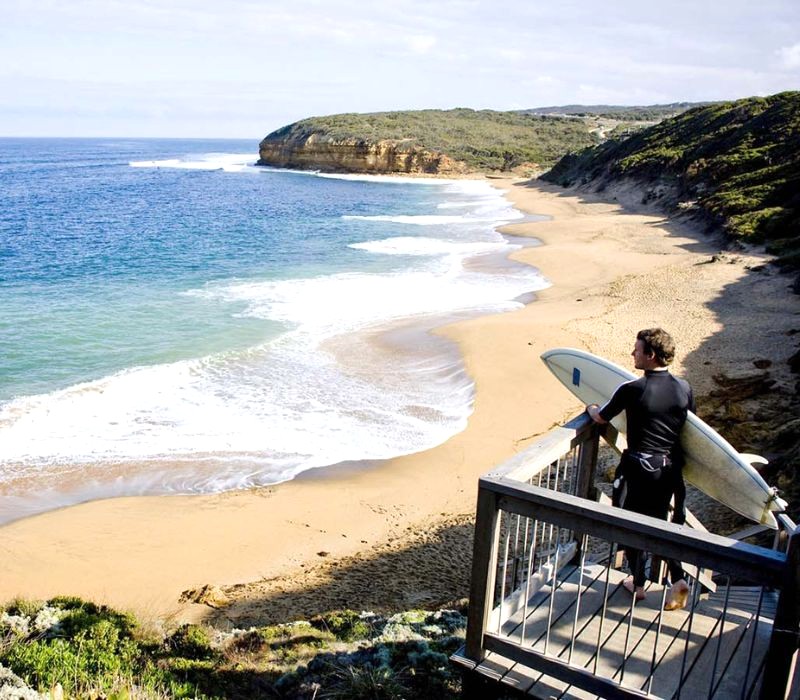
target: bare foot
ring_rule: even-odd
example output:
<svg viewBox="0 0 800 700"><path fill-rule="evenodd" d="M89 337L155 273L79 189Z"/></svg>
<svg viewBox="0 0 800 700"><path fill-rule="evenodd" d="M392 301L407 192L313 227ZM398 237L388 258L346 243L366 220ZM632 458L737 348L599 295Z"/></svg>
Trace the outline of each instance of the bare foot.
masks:
<svg viewBox="0 0 800 700"><path fill-rule="evenodd" d="M642 586L638 586L634 587L633 578L634 577L630 576L623 581L623 587L630 593L635 596L636 601L640 601L646 599L646 594Z"/></svg>
<svg viewBox="0 0 800 700"><path fill-rule="evenodd" d="M664 607L665 610L673 610L685 608L688 602L689 587L687 582L682 578L671 585L666 597Z"/></svg>

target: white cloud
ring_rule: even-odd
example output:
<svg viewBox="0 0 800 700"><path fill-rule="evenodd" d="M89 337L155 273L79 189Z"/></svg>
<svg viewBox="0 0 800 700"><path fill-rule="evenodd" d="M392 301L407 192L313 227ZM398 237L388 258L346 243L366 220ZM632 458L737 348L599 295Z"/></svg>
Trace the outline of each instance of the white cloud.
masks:
<svg viewBox="0 0 800 700"><path fill-rule="evenodd" d="M497 55L506 60L510 62L516 62L524 60L525 56L524 52L517 49L502 48L497 51Z"/></svg>
<svg viewBox="0 0 800 700"><path fill-rule="evenodd" d="M784 67L791 69L800 68L800 43L797 43L791 46L781 48L777 52L781 60Z"/></svg>
<svg viewBox="0 0 800 700"><path fill-rule="evenodd" d="M429 35L417 35L409 37L409 46L414 53L421 54L427 53L436 45L437 41L436 37Z"/></svg>
<svg viewBox="0 0 800 700"><path fill-rule="evenodd" d="M662 5L620 0L599 11L589 0L550 3L513 0L501 8L488 0L395 0L374 4L366 14L361 0L191 0L3 0L3 22L0 26L0 134L31 133L38 115L53 111L51 135L57 128L83 134L110 132L112 114L116 133L209 134L217 123L216 135L258 134L305 116L350 111L463 107L506 109L587 102L638 103L730 99L797 88L800 63L800 6L796 0L725 0L726 13L718 12L720 1L670 0L671 12L664 13Z"/></svg>

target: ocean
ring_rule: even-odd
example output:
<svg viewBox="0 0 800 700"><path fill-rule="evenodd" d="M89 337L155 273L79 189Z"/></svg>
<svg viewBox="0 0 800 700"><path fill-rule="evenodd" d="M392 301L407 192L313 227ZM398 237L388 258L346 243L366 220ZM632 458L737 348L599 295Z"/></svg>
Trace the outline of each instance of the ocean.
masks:
<svg viewBox="0 0 800 700"><path fill-rule="evenodd" d="M496 227L523 217L486 181L330 175L256 167L257 142L236 140L36 139L0 139L0 523L73 503L121 495L218 492L283 482L306 470L348 462L381 460L430 448L463 430L472 409L474 386L454 345L429 331L451 320L517 308L548 284L534 268L510 262L507 255L526 243L497 233Z"/></svg>

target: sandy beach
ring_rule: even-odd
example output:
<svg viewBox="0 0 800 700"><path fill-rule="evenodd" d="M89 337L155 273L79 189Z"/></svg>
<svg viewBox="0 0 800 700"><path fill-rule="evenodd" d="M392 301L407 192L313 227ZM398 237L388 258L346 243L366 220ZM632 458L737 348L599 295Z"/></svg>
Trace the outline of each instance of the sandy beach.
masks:
<svg viewBox="0 0 800 700"><path fill-rule="evenodd" d="M351 465L310 473L276 487L208 496L134 497L91 502L15 522L0 529L0 601L17 596L44 598L59 594L78 595L151 617L190 620L208 619L235 624L294 619L331 608L371 609L437 605L467 595L471 529L478 476L527 447L535 437L582 409L537 359L543 350L556 346L582 347L630 367L629 354L637 329L658 325L669 329L679 344L674 372L691 380L699 396L715 389L714 376L752 370L754 359L771 361L777 391L794 384L785 362L793 349L784 341L800 311L800 298L788 290L789 280L765 264L767 257L751 252L720 253L721 243L690 227L632 206L636 194L608 193L606 203L537 182L492 180L520 210L552 217L547 221L507 225L505 233L537 237L544 245L518 250L515 259L538 267L553 285L521 310L456 323L436 331L457 342L476 387L475 408L467 429L435 449L377 464Z"/></svg>

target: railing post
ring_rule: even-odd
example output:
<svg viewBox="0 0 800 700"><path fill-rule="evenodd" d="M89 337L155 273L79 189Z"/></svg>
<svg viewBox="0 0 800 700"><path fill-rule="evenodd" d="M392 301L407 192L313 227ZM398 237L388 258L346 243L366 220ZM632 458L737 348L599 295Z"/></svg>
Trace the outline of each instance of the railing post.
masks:
<svg viewBox="0 0 800 700"><path fill-rule="evenodd" d="M483 659L483 635L486 628L493 600L496 575L500 521L498 507L498 498L496 494L482 487L479 482L473 552L472 570L465 649L466 656L474 661L479 662Z"/></svg>
<svg viewBox="0 0 800 700"><path fill-rule="evenodd" d="M579 445L578 466L579 471L576 486L576 495L582 498L590 500L595 500L594 493L594 484L598 457L600 432L598 425L593 424L590 428L585 440Z"/></svg>
<svg viewBox="0 0 800 700"><path fill-rule="evenodd" d="M771 700L787 697L793 663L798 649L800 622L800 592L797 588L800 584L800 528L796 528L790 535L787 550L784 578L773 623L773 628L766 657L761 689L759 697L763 700Z"/></svg>

